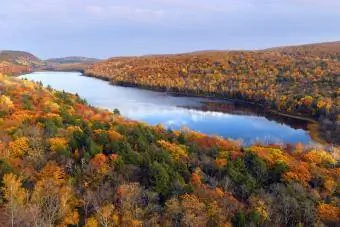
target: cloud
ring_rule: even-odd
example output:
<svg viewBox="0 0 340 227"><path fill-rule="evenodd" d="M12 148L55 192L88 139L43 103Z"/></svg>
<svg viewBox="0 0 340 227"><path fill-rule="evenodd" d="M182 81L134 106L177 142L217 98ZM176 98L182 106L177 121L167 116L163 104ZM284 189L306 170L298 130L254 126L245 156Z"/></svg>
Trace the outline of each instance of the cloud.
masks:
<svg viewBox="0 0 340 227"><path fill-rule="evenodd" d="M90 15L100 19L124 19L132 21L139 21L137 22L146 21L152 21L156 19L162 19L165 15L165 11L160 9L140 8L127 5L109 5L105 6L95 5L89 5L85 7L87 11Z"/></svg>
<svg viewBox="0 0 340 227"><path fill-rule="evenodd" d="M167 7L171 7L179 9L186 11L194 11L219 12L230 12L246 8L252 7L253 5L251 1L247 0L242 1L236 0L215 0L211 1L201 0L188 0L184 1L180 0L148 0L151 2L160 4Z"/></svg>
<svg viewBox="0 0 340 227"><path fill-rule="evenodd" d="M338 0L296 0L296 2L304 4L312 5L316 6L315 5L326 7L332 9L334 9L334 7L340 7L340 1ZM292 3L292 0L291 1Z"/></svg>
<svg viewBox="0 0 340 227"><path fill-rule="evenodd" d="M111 0L11 0L9 1L1 1L0 5L2 16L0 20L20 22L30 22L42 24L51 23L57 24L65 22L71 24L75 24L83 22L93 23L98 22L114 23L114 19L131 22L146 23L171 23L184 24L193 22L199 24L206 21L213 21L217 18L228 20L238 17L239 20L250 19L251 15L264 15L272 13L286 15L312 12L322 13L333 12L340 9L340 0L241 0L184 0Z"/></svg>
<svg viewBox="0 0 340 227"><path fill-rule="evenodd" d="M106 57L117 55L136 55L154 53L170 53L192 51L202 49L256 49L279 45L313 42L330 41L340 37L337 21L340 21L340 0L0 0L0 30L5 31L0 37L1 48L8 49L23 49L34 52L41 56L51 55L55 56L71 54Z"/></svg>

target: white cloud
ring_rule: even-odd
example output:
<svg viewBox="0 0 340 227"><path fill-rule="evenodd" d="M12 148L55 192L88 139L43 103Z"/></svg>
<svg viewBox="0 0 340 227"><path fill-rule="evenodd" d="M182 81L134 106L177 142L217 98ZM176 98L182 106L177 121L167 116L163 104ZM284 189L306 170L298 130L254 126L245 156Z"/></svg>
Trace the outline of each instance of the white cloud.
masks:
<svg viewBox="0 0 340 227"><path fill-rule="evenodd" d="M137 21L141 22L146 21L151 21L157 19L162 19L165 15L165 11L160 9L141 8L125 5L108 5L104 6L96 5L87 5L86 8L87 12L91 15L101 19L113 19L115 18L120 19L124 19L133 21Z"/></svg>
<svg viewBox="0 0 340 227"><path fill-rule="evenodd" d="M223 12L230 12L248 8L253 7L253 3L251 1L247 0L239 1L241 0L215 0L211 1L201 0L185 0L187 1L179 0L149 0L150 2L157 3L164 6L172 7L183 10L184 11L190 11Z"/></svg>

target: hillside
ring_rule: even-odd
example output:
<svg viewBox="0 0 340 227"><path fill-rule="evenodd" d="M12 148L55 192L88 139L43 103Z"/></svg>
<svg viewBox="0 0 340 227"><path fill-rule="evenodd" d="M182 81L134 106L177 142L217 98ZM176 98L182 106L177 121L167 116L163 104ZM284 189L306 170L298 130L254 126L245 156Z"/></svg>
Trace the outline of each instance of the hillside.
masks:
<svg viewBox="0 0 340 227"><path fill-rule="evenodd" d="M74 57L70 57L58 58L48 59L44 61L45 65L39 68L39 70L61 71L78 71L83 72L94 64L100 61L99 59L83 57L73 56Z"/></svg>
<svg viewBox="0 0 340 227"><path fill-rule="evenodd" d="M40 59L33 55L27 52L21 51L15 51L3 50L5 51L0 51L0 73L4 73L10 75L16 75L26 73L33 71L33 68L36 67L40 66L43 64Z"/></svg>
<svg viewBox="0 0 340 227"><path fill-rule="evenodd" d="M27 73L32 72L32 68L28 66L15 64L8 62L4 61L0 61L0 73L3 73L9 75L18 75Z"/></svg>
<svg viewBox="0 0 340 227"><path fill-rule="evenodd" d="M48 59L46 60L41 60L32 54L27 52L21 51L0 51L0 73L11 75L18 75L40 70L63 71L83 71L91 66L95 63L99 61L99 59L82 57L75 56L69 57Z"/></svg>
<svg viewBox="0 0 340 227"><path fill-rule="evenodd" d="M273 48L265 50L263 51L269 51L269 50L281 52L281 53L294 56L305 55L323 58L339 59L340 57L339 55L340 51L340 41L335 42L319 43L313 44L309 44L298 46L293 46L281 47Z"/></svg>
<svg viewBox="0 0 340 227"><path fill-rule="evenodd" d="M0 61L4 61L11 62L24 65L29 65L33 63L31 62L38 62L41 60L38 58L30 53L22 51L18 51L2 50L4 51L0 51Z"/></svg>
<svg viewBox="0 0 340 227"><path fill-rule="evenodd" d="M205 96L212 96L222 98L234 98L247 101L284 113L317 119L327 119L333 122L340 118L340 98L339 94L340 62L340 42L276 48L259 51L212 51L173 55L163 55L136 57L117 57L95 64L85 72L87 75L109 80L114 84L129 86L135 86L150 89L168 91L184 95ZM337 131L335 122L324 126L330 132ZM328 141L332 140L332 133L328 133Z"/></svg>
<svg viewBox="0 0 340 227"><path fill-rule="evenodd" d="M73 57L56 58L51 59L47 59L46 62L50 63L59 64L66 64L83 63L94 63L100 61L100 59L92 58L83 57L75 56L71 56Z"/></svg>
<svg viewBox="0 0 340 227"><path fill-rule="evenodd" d="M10 222L17 226L141 226L241 226L298 226L326 225L335 226L339 221L339 189L338 185L340 170L335 158L337 150L330 153L321 147L277 145L266 146L257 144L247 148L236 142L188 131L176 131L166 130L160 126L154 127L125 119L108 111L92 108L77 96L44 88L41 84L0 76L0 85L1 89L0 104L0 205L1 214L0 226L10 226Z"/></svg>

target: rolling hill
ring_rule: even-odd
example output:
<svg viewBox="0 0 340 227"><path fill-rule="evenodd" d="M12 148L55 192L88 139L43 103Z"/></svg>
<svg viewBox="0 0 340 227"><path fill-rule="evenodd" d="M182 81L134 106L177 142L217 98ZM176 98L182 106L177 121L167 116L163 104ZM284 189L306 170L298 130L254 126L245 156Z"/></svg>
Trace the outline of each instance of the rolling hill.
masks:
<svg viewBox="0 0 340 227"><path fill-rule="evenodd" d="M2 50L4 51L0 51L0 73L3 73L9 75L16 75L33 71L33 68L41 66L43 63L40 59L30 53L22 51L18 51Z"/></svg>
<svg viewBox="0 0 340 227"><path fill-rule="evenodd" d="M40 68L44 70L61 71L78 71L83 72L94 64L100 61L100 59L83 57L75 56L71 56L73 57L56 58L50 59L45 60L45 66Z"/></svg>
<svg viewBox="0 0 340 227"><path fill-rule="evenodd" d="M62 71L83 71L89 67L93 64L99 61L99 59L82 57L75 56L69 57L48 59L46 60L41 60L37 57L30 53L22 51L15 51L5 50L0 52L0 73L11 75L17 75L41 70Z"/></svg>
<svg viewBox="0 0 340 227"><path fill-rule="evenodd" d="M81 63L94 63L100 61L100 59L92 58L83 57L77 56L73 56L69 57L59 58L55 58L44 60L49 63L60 64L64 64Z"/></svg>
<svg viewBox="0 0 340 227"><path fill-rule="evenodd" d="M5 61L20 64L25 65L29 65L33 63L34 62L40 62L41 60L32 54L27 52L21 51L16 51L6 50L2 50L4 51L0 51L0 61Z"/></svg>

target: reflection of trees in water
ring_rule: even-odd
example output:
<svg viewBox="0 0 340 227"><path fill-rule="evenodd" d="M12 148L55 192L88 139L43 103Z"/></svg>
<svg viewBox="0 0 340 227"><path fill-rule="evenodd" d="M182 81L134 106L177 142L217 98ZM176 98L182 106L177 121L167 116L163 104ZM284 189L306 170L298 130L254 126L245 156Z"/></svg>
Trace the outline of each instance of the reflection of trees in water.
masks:
<svg viewBox="0 0 340 227"><path fill-rule="evenodd" d="M328 120L320 120L319 123L312 123L306 120L280 115L250 103L246 103L235 101L204 101L200 107L184 106L186 108L191 109L195 109L203 111L212 111L232 114L237 115L242 115L264 117L269 120L290 126L291 128L298 129L302 129L307 131L314 140L321 143L325 142L336 144L340 144L340 130L339 125L335 123Z"/></svg>
<svg viewBox="0 0 340 227"><path fill-rule="evenodd" d="M206 101L202 102L202 106L197 107L189 106L184 106L185 108L201 110L202 111L210 111L226 113L237 115L242 115L253 116L264 117L271 121L275 121L279 123L288 125L295 129L300 129L307 130L308 121L303 120L275 114L260 107L247 103L247 104L235 101Z"/></svg>

